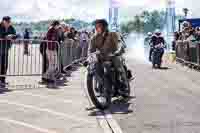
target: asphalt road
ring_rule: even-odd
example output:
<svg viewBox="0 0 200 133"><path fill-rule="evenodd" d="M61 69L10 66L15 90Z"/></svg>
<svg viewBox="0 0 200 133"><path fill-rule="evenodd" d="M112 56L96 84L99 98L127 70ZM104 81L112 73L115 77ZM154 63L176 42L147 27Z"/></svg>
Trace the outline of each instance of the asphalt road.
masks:
<svg viewBox="0 0 200 133"><path fill-rule="evenodd" d="M79 133L83 132L88 133L102 133L103 130L98 123L97 119L95 115L90 115L90 112L85 109L89 106L88 100L84 91L82 82L84 81L80 75L80 71L77 71L72 74L72 77L68 78L68 82L61 84L55 88L49 88L45 85L39 85L38 82L40 79L40 77L9 77L8 80L9 84L8 91L3 91L0 88L0 133Z"/></svg>
<svg viewBox="0 0 200 133"><path fill-rule="evenodd" d="M124 133L200 133L200 127L200 73L177 64L165 64L163 70L153 70L151 65L141 60L137 60L129 58L128 63L131 70L135 73L136 79L131 83L132 89L132 95L137 97L133 97L128 104L125 104L116 100L110 109L114 119L117 121ZM21 78L12 77L8 78L10 85L21 85L17 87L15 86L9 88L13 91L0 94L0 133L23 133L27 132L32 133L61 133L68 132L73 133L86 132L90 133L103 132L99 126L95 116L90 116L90 113L84 109L88 106L88 101L83 90L83 86L84 79L80 80L81 76L80 73L76 73L68 83L55 90L38 85L39 77L19 77ZM40 69L37 69L40 65L33 67L33 68L40 71ZM24 61L30 61L27 56ZM12 52L12 57L14 57L16 53ZM29 87L22 85L32 85ZM11 68L10 72L14 73ZM41 64L40 60L37 64ZM17 57L16 60L18 62Z"/></svg>
<svg viewBox="0 0 200 133"><path fill-rule="evenodd" d="M117 121L121 127L124 133L200 133L200 73L178 64L164 65L165 69L161 70L153 70L150 64L139 61L133 59L129 59L129 66L134 72L136 76L136 80L132 84L132 92L135 91L136 97L131 100L128 105L121 105L121 110L112 109L114 117Z"/></svg>

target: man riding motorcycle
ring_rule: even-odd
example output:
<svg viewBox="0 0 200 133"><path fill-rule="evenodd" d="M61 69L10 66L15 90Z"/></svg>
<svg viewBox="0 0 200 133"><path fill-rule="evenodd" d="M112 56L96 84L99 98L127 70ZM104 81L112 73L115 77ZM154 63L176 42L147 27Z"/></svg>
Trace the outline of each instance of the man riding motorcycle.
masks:
<svg viewBox="0 0 200 133"><path fill-rule="evenodd" d="M126 82L124 82L126 78L126 75L125 70L121 61L121 57L119 56L115 56L110 59L109 55L111 54L115 54L119 49L119 39L117 33L113 32L109 32L108 28L108 24L106 20L102 19L99 19L95 21L95 23L96 33L91 40L89 48L89 54L97 51L98 50L100 52L99 57L99 63L97 66L98 71L99 75L102 75L102 63L100 62L103 62L107 60L111 60L117 72L120 74L122 81L120 81L121 87L120 85L121 92L126 94L127 85Z"/></svg>
<svg viewBox="0 0 200 133"><path fill-rule="evenodd" d="M155 47L156 46L160 44L163 44L161 45L165 46L165 41L163 36L162 38L162 32L161 34L160 30L157 29L154 34L151 38L150 43L149 41L150 48L151 46L149 56L149 60L152 61L152 57L151 59L153 51ZM161 55L161 59L164 53L164 49L163 48Z"/></svg>
<svg viewBox="0 0 200 133"><path fill-rule="evenodd" d="M149 46L149 43L152 37L152 33L150 31L149 33L148 31L147 36L144 40L144 44L145 48L147 46Z"/></svg>
<svg viewBox="0 0 200 133"><path fill-rule="evenodd" d="M148 58L149 54L150 46L149 46L151 38L152 38L152 34L153 33L149 32L147 33L147 37L145 37L144 42L144 48L145 58Z"/></svg>

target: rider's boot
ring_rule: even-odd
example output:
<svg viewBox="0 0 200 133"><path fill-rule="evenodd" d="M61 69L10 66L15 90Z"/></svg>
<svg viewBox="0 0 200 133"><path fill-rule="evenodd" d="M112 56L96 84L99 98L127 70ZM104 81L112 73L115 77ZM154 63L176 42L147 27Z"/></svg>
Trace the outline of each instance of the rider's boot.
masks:
<svg viewBox="0 0 200 133"><path fill-rule="evenodd" d="M120 95L124 96L126 96L124 97L129 96L129 90L128 85L128 81L126 77L125 73L120 73L121 76L118 77L122 77L118 80L120 81L119 86L119 91Z"/></svg>

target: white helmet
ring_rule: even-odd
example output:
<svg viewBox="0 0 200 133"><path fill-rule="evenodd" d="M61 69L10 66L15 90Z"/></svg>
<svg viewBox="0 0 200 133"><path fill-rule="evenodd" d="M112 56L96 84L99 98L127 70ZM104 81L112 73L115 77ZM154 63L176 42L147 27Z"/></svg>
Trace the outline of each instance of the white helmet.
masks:
<svg viewBox="0 0 200 133"><path fill-rule="evenodd" d="M150 32L148 32L147 35L150 36L153 34Z"/></svg>

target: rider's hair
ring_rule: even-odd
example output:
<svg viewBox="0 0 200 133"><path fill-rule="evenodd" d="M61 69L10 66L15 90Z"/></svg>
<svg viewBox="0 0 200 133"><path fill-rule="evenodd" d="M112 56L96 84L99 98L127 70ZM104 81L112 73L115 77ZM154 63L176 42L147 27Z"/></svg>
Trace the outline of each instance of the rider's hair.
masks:
<svg viewBox="0 0 200 133"><path fill-rule="evenodd" d="M54 20L51 24L51 26L56 27L54 26L60 25L60 22L56 20Z"/></svg>
<svg viewBox="0 0 200 133"><path fill-rule="evenodd" d="M7 16L4 16L2 20L3 21L10 22L11 21L11 17Z"/></svg>
<svg viewBox="0 0 200 133"><path fill-rule="evenodd" d="M104 31L108 31L108 22L104 19L98 19L96 20L95 20L94 24L97 25L97 24L101 24L103 28Z"/></svg>

